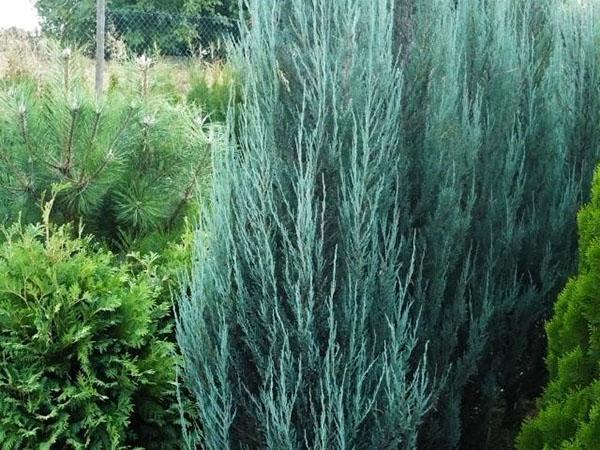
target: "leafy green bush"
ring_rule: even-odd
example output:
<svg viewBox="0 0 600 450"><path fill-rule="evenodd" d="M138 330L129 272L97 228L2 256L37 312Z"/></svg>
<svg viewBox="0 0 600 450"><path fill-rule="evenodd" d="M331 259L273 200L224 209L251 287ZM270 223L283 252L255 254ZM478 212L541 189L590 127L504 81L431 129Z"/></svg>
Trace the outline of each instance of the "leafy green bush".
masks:
<svg viewBox="0 0 600 450"><path fill-rule="evenodd" d="M18 223L5 230L5 242L0 247L0 401L0 444L1 448L112 449L134 446L159 449L178 448L178 417L174 387L176 358L169 337L172 327L168 316L170 302L164 301L163 282L152 258L129 257L121 263L108 252L95 247L89 237L72 237L70 226L55 227L49 224L50 204L44 210L44 224L24 226Z"/></svg>
<svg viewBox="0 0 600 450"><path fill-rule="evenodd" d="M112 89L98 102L78 65L76 56L65 50L56 78L49 82L37 85L32 89L31 84L18 84L0 92L0 204L4 205L3 221L14 221L20 214L25 222L39 221L38 202L44 192L56 191L58 197L53 217L56 222L83 221L87 230L114 245L139 238L157 231L169 232L180 225L200 180L208 174L209 152L196 108L171 104L151 90L151 61L145 58L137 60L136 84Z"/></svg>
<svg viewBox="0 0 600 450"><path fill-rule="evenodd" d="M538 404L539 410L536 417L525 422L517 441L517 448L522 450L595 449L600 445L600 167L593 182L591 203L582 209L578 216L580 239L580 263L578 276L570 280L556 302L553 319L546 326L548 341L548 355L546 360L550 376L550 382Z"/></svg>
<svg viewBox="0 0 600 450"><path fill-rule="evenodd" d="M202 111L207 115L209 120L221 122L225 121L230 101L239 102L236 75L230 65L213 64L211 67L205 67L191 79L191 87L187 97L188 102L201 107Z"/></svg>

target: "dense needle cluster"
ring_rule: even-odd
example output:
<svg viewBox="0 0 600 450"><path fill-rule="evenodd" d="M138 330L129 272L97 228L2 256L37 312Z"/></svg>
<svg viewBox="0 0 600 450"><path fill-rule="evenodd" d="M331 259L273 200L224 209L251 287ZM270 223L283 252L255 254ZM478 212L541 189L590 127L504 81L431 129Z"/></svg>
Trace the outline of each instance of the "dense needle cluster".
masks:
<svg viewBox="0 0 600 450"><path fill-rule="evenodd" d="M472 0L396 1L318 0L249 1L250 24L233 59L242 75L241 104L229 113L230 148L218 164L212 204L199 228L196 263L182 291L177 335L186 361L186 377L200 412L200 435L207 448L254 446L281 448L413 448L418 435L423 448L508 445L543 375L541 323L576 260L575 215L590 181L599 146L598 10L592 4L579 8L561 1Z"/></svg>

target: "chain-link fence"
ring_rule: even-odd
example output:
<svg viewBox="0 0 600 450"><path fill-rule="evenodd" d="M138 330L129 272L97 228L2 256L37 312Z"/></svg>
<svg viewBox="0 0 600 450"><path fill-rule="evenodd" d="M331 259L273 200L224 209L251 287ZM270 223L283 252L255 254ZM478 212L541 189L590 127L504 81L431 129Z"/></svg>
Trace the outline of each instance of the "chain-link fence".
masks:
<svg viewBox="0 0 600 450"><path fill-rule="evenodd" d="M224 57L227 42L238 37L238 20L218 15L211 16L161 11L146 11L135 8L113 8L109 6L105 11L105 55L110 60L116 53L125 52L135 55L158 53L165 56L186 57ZM92 2L82 2L78 7L61 14L51 15L41 23L43 34L57 39L65 46L82 48L90 57L95 53L97 40L96 29L96 10Z"/></svg>
<svg viewBox="0 0 600 450"><path fill-rule="evenodd" d="M193 57L207 59L222 59L226 57L227 44L239 37L239 21L231 18L236 16L234 10L228 10L227 16L216 14L212 16L180 12L174 9L170 11L157 9L145 10L139 6L121 7L114 7L106 0L71 1L68 8L55 8L53 2L40 0L37 7L41 18L42 34L58 40L65 47L79 47L91 58L95 58L96 66L96 84L99 94L103 85L104 67L105 59L121 59L126 56L157 55L182 58Z"/></svg>
<svg viewBox="0 0 600 450"><path fill-rule="evenodd" d="M118 9L108 9L106 13L106 27L107 57L111 58L111 52L118 50L120 45L126 48L130 53L137 54L158 52L164 55L181 57L192 56L202 56L223 57L226 42L232 39L236 40L238 33L238 21L219 16L210 17L162 12L145 12L136 10Z"/></svg>

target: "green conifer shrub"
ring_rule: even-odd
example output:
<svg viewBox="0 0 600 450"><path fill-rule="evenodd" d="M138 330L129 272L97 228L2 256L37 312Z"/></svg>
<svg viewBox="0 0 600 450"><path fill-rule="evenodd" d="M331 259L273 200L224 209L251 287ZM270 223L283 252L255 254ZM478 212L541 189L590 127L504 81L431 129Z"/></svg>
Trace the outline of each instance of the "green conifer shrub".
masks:
<svg viewBox="0 0 600 450"><path fill-rule="evenodd" d="M585 449L597 449L600 443L600 258L600 168L593 182L591 202L578 213L579 238L579 273L569 281L556 302L552 319L546 326L548 341L547 367L550 374L550 381L538 403L537 416L525 422L517 441L517 448L522 450Z"/></svg>
<svg viewBox="0 0 600 450"><path fill-rule="evenodd" d="M252 24L232 62L242 76L238 123L229 115L229 132L236 132L222 158L217 158L212 202L198 231L195 264L182 290L178 316L178 339L185 361L185 376L199 415L199 444L206 449L239 448L414 448L421 419L430 407L431 386L424 374L424 358L415 352L417 319L411 319L408 292L416 262L402 257L413 252L413 235L401 236L396 223L403 214L397 202L402 196L398 182L404 175L396 148L401 134L396 120L400 116L402 75L394 63L391 8L388 0L290 1L261 0L248 3Z"/></svg>
<svg viewBox="0 0 600 450"><path fill-rule="evenodd" d="M152 90L151 61L145 57L137 61L136 83L129 88L111 89L101 100L97 100L78 63L78 56L67 50L63 54L56 75L51 81L37 85L17 84L0 92L0 204L5 205L2 214L4 223L14 221L19 214L26 223L39 220L39 201L43 193L56 192L57 202L52 217L57 223L82 220L87 230L115 245L159 232L169 232L178 228L196 191L198 183L208 174L210 149L204 136L203 119L194 107L171 104Z"/></svg>
<svg viewBox="0 0 600 450"><path fill-rule="evenodd" d="M179 448L179 416L174 385L176 360L171 339L172 321L167 319L171 304L165 295L161 273L152 257L143 258L132 255L122 262L80 234L73 238L71 226L56 227L49 222L51 204L44 209L43 224L25 226L17 223L4 230L6 240L0 247L0 445L4 449L31 448L66 449L104 449L133 448L160 449Z"/></svg>

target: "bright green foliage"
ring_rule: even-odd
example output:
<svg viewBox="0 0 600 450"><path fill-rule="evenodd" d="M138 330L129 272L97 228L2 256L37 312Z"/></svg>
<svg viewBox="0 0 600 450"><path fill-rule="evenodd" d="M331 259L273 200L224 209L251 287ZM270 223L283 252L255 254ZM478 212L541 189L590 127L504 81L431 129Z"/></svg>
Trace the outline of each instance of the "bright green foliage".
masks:
<svg viewBox="0 0 600 450"><path fill-rule="evenodd" d="M135 84L112 89L99 102L77 68L77 58L66 52L55 81L38 84L33 90L31 84L17 84L0 92L0 200L3 221L13 221L20 214L27 223L39 220L38 204L44 192L57 192L57 203L52 215L57 222L82 220L87 231L107 240L111 246L130 242L151 233L172 231L179 226L200 181L208 172L209 156L199 111L192 107L171 104L152 90L150 60L140 59L137 64L137 71L130 74Z"/></svg>
<svg viewBox="0 0 600 450"><path fill-rule="evenodd" d="M0 247L0 445L4 449L32 448L63 449L110 449L138 447L149 449L179 448L175 388L175 360L173 345L168 338L172 328L167 318L171 302L159 301L163 295L163 282L152 258L129 257L120 263L108 252L96 248L89 237L71 237L71 227L55 227L48 223L49 209L47 205L44 215L45 224L24 226L16 223L5 231L5 242Z"/></svg>
<svg viewBox="0 0 600 450"><path fill-rule="evenodd" d="M524 450L583 449L600 449L600 219L600 170L598 170L593 183L591 203L581 210L578 217L580 237L580 263L577 278L571 279L557 301L552 320L547 324L548 346L547 366L550 373L550 382L538 404L539 410L537 417L526 421L517 441L517 448Z"/></svg>
<svg viewBox="0 0 600 450"><path fill-rule="evenodd" d="M229 114L229 130L236 133L222 159L218 157L212 203L198 232L196 263L182 290L178 318L178 340L184 356L187 386L193 393L199 416L200 446L207 449L248 448L294 449L389 448L415 448L419 424L430 405L430 385L424 374L423 357L415 353L417 320L410 319L409 285L414 268L412 235L401 236L396 225L403 213L397 202L403 194L397 182L404 176L396 147L402 134L396 122L401 110L401 74L393 61L393 24L389 0L290 1L256 0L248 4L253 26L245 30L243 43L232 58L242 77L238 122Z"/></svg>

